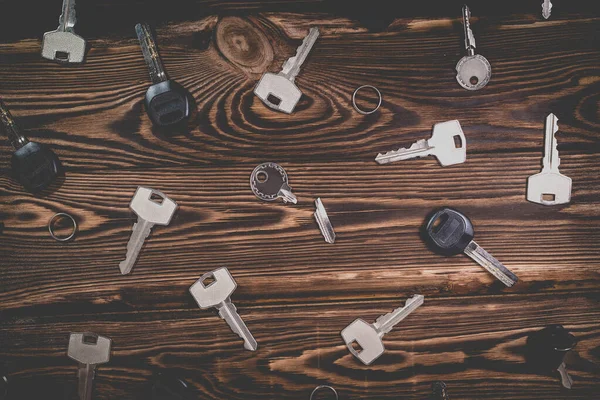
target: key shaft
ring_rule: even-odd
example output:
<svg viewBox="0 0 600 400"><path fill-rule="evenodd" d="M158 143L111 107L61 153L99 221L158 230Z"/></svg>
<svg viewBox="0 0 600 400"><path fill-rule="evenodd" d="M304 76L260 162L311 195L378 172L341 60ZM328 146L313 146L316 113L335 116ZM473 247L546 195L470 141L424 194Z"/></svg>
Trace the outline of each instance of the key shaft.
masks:
<svg viewBox="0 0 600 400"><path fill-rule="evenodd" d="M95 364L89 364L79 363L78 370L78 390L79 396L81 400L92 400L93 381L95 376L96 366Z"/></svg>
<svg viewBox="0 0 600 400"><path fill-rule="evenodd" d="M312 27L309 31L308 35L304 38L302 44L298 48L295 56L288 59L284 64L281 73L284 77L294 83L295 78L298 74L302 65L308 56L320 33L318 28Z"/></svg>
<svg viewBox="0 0 600 400"><path fill-rule="evenodd" d="M557 147L557 141L555 135L558 130L558 118L552 113L546 117L545 136L545 142L544 151L545 153L543 161L543 172L558 172L560 163L560 159Z"/></svg>
<svg viewBox="0 0 600 400"><path fill-rule="evenodd" d="M565 388L570 389L572 388L573 381L566 369L566 365L563 361L560 365L557 369L557 370L560 374L561 378L561 383Z"/></svg>
<svg viewBox="0 0 600 400"><path fill-rule="evenodd" d="M63 0L62 11L61 15L59 18L59 24L58 31L67 32L73 32L76 21L75 0Z"/></svg>
<svg viewBox="0 0 600 400"><path fill-rule="evenodd" d="M393 327L404 319L424 303L424 295L415 295L406 301L405 306L397 309L387 314L380 316L373 325L376 330L377 330L379 337L383 337L387 333L391 331Z"/></svg>
<svg viewBox="0 0 600 400"><path fill-rule="evenodd" d="M412 144L409 148L401 148L397 150L393 150L386 153L380 153L377 155L375 160L380 164L386 164L398 161L412 159L412 158L428 156L432 154L433 148L429 146L427 139L420 139Z"/></svg>
<svg viewBox="0 0 600 400"><path fill-rule="evenodd" d="M553 6L551 2L551 0L543 0L542 7L542 15L545 19L549 19L551 15L551 11Z"/></svg>
<svg viewBox="0 0 600 400"><path fill-rule="evenodd" d="M314 214L315 219L326 242L332 244L335 242L336 236L334 229L330 221L321 199L317 198L315 201L316 210Z"/></svg>
<svg viewBox="0 0 600 400"><path fill-rule="evenodd" d="M475 261L507 286L511 287L518 281L518 277L507 268L494 257L481 247L472 239L463 252Z"/></svg>
<svg viewBox="0 0 600 400"><path fill-rule="evenodd" d="M133 226L133 231L127 245L126 259L118 264L123 275L129 274L133 268L138 257L145 240L150 234L154 224L138 216L138 221Z"/></svg>
<svg viewBox="0 0 600 400"><path fill-rule="evenodd" d="M135 26L136 33L141 47L143 56L149 70L149 75L154 85L168 80L168 76L165 70L153 35L150 26L145 23L140 23Z"/></svg>
<svg viewBox="0 0 600 400"><path fill-rule="evenodd" d="M15 150L18 150L30 142L21 132L21 130L15 121L10 111L4 102L0 98L0 121L6 133L11 144Z"/></svg>
<svg viewBox="0 0 600 400"><path fill-rule="evenodd" d="M465 4L462 9L463 18L463 22L465 41L465 47L469 56L475 55L476 42L472 30L470 26L470 19L471 15L469 7Z"/></svg>
<svg viewBox="0 0 600 400"><path fill-rule="evenodd" d="M216 306L219 312L219 316L227 322L233 332L240 336L244 341L244 348L251 351L257 351L257 342L247 327L247 326L241 317L238 313L236 308L233 304L230 299L228 299Z"/></svg>

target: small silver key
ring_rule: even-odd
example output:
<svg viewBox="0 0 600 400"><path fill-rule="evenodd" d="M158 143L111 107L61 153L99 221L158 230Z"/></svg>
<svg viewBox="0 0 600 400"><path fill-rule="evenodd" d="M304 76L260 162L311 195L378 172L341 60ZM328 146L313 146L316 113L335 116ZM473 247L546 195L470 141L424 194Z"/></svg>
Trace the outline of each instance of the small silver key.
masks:
<svg viewBox="0 0 600 400"><path fill-rule="evenodd" d="M392 328L404 319L424 302L424 296L420 295L415 295L406 301L405 306L383 315L378 318L375 323L370 324L361 319L357 319L341 331L341 335L348 348L351 353L366 365L369 365L382 355L385 350L382 338L386 333L390 332Z"/></svg>
<svg viewBox="0 0 600 400"><path fill-rule="evenodd" d="M572 180L559 172L560 159L557 148L557 141L555 135L558 130L558 118L553 114L549 114L546 119L545 134L545 154L542 162L543 167L540 173L528 177L527 196L528 201L549 206L569 203L571 196Z"/></svg>
<svg viewBox="0 0 600 400"><path fill-rule="evenodd" d="M288 179L286 171L278 164L272 162L269 162L258 165L253 171L250 178L250 185L253 192L259 199L266 201L274 201L280 198L286 203L290 202L297 205L297 199L288 183Z"/></svg>
<svg viewBox="0 0 600 400"><path fill-rule="evenodd" d="M59 19L59 26L57 30L44 33L42 44L42 57L51 60L63 63L79 63L83 62L85 54L86 44L85 40L74 32L74 27L76 23L75 0L63 0L62 13Z"/></svg>
<svg viewBox="0 0 600 400"><path fill-rule="evenodd" d="M237 287L237 284L229 272L227 268L223 267L203 275L191 286L189 290L201 309L206 309L215 307L219 312L219 316L227 322L233 332L238 334L244 341L244 348L254 352L257 348L257 343L231 301L231 295Z"/></svg>
<svg viewBox="0 0 600 400"><path fill-rule="evenodd" d="M542 7L542 15L546 20L550 18L551 14L551 11L553 6L551 0L543 0Z"/></svg>
<svg viewBox="0 0 600 400"><path fill-rule="evenodd" d="M254 90L255 95L261 99L266 105L275 110L291 114L302 96L300 89L295 85L294 81L309 53L319 36L319 28L313 27L298 48L295 56L288 59L284 64L281 72L277 74L268 72L263 75Z"/></svg>
<svg viewBox="0 0 600 400"><path fill-rule="evenodd" d="M458 63L456 67L457 74L456 78L459 84L464 88L468 90L479 90L486 86L491 77L491 66L488 60L484 57L475 53L476 44L474 36L470 26L470 18L471 14L467 5L463 5L463 20L465 40L465 46L468 54L462 58Z"/></svg>
<svg viewBox="0 0 600 400"><path fill-rule="evenodd" d="M110 358L111 342L109 338L91 333L71 333L68 348L68 357L78 362L79 396L80 400L92 400L92 391L93 381L95 377L96 366L108 362Z"/></svg>
<svg viewBox="0 0 600 400"><path fill-rule="evenodd" d="M142 246L145 240L149 235L154 225L168 225L178 206L174 201L169 198L160 191L139 186L130 203L130 208L138 217L138 221L133 226L133 231L127 246L127 250L126 259L119 264L120 270L123 275L130 273L136 261ZM158 198L155 200L151 197Z"/></svg>
<svg viewBox="0 0 600 400"><path fill-rule="evenodd" d="M429 140L422 139L417 141L410 147L388 152L384 154L379 153L375 159L379 164L386 164L397 161L432 155L436 156L442 166L447 166L466 162L466 139L458 120L453 120L434 125L432 136Z"/></svg>
<svg viewBox="0 0 600 400"><path fill-rule="evenodd" d="M566 369L566 365L563 361L557 369L561 377L561 383L565 388L570 389L572 388L573 382L572 378L571 378Z"/></svg>
<svg viewBox="0 0 600 400"><path fill-rule="evenodd" d="M314 214L315 219L326 242L331 244L335 243L336 235L323 204L320 198L317 198L315 201L316 210Z"/></svg>

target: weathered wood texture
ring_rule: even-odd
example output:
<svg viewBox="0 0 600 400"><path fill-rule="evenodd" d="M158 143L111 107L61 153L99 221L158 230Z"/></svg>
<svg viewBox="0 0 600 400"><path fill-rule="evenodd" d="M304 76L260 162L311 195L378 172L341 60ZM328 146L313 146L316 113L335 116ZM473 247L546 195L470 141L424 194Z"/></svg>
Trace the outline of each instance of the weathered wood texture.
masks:
<svg viewBox="0 0 600 400"><path fill-rule="evenodd" d="M51 144L66 166L66 176L40 197L29 196L7 175L11 148L0 143L0 218L5 226L0 236L0 367L22 386L37 384L45 378L74 387L76 364L65 356L69 331L93 331L113 338L112 360L99 368L94 399L138 399L154 370L167 367L181 372L204 399L306 399L316 384L336 386L342 399L425 399L434 380L445 380L454 399L596 399L600 390L600 201L600 18L594 9L558 3L550 20L542 22L537 2L502 2L512 9L472 2L478 49L493 65L493 78L486 89L471 94L457 85L453 68L463 54L460 7L418 5L415 14L365 11L336 2L188 2L178 13L143 7L139 14L157 23L157 38L168 73L192 91L199 108L188 133L170 135L152 129L141 104L149 79L133 30L135 2L104 1L101 5L81 4L89 24L76 27L91 45L85 66L65 67L40 59L40 35L54 26L24 25L0 45L0 92L31 139ZM423 219L435 206L457 206L474 220L477 240L522 279L509 290L464 255L445 259L430 252L418 236ZM297 81L305 96L291 116L270 112L251 92L262 72L277 70L313 24L321 27L321 35ZM225 264L240 284L232 298L260 345L256 354L243 350L242 343L213 312L199 310L187 290L201 274ZM425 304L385 337L386 354L368 368L348 354L338 332L358 316L370 321L397 306L413 293L425 294ZM526 178L541 168L544 118L550 111L558 115L561 171L573 179L573 201L565 207L543 207L525 201ZM443 169L431 158L377 166L374 155L429 136L433 123L459 118L468 141L468 163ZM119 273L134 217L127 205L138 184L161 189L181 205L170 226L154 228L130 277ZM575 385L571 391L561 389L558 377L534 373L523 360L526 335L551 323L562 323L581 340L567 361ZM257 163L271 160L283 164L300 203L296 206L259 202L248 188L249 174ZM377 85L385 98L380 112L364 118L351 108L351 92L361 84ZM63 245L47 234L47 220L59 210L74 215L80 224L77 240ZM322 197L339 238L335 245L325 244L312 217L314 198ZM112 7L126 11L115 15L114 30L90 17L106 15ZM34 21L60 12L46 3ZM27 2L1 2L17 9Z"/></svg>

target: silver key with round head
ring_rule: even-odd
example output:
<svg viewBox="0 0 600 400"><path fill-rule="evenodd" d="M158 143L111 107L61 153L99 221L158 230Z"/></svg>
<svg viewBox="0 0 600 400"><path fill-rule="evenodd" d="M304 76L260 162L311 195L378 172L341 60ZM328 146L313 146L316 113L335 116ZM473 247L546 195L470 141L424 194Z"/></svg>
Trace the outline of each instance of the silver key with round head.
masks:
<svg viewBox="0 0 600 400"><path fill-rule="evenodd" d="M271 162L267 162L257 166L253 171L250 178L250 185L253 192L259 199L266 201L274 201L280 198L286 203L290 203L297 204L297 199L288 183L288 179L286 171L278 164Z"/></svg>
<svg viewBox="0 0 600 400"><path fill-rule="evenodd" d="M63 0L62 13L59 19L59 26L57 30L44 33L42 44L42 57L51 60L63 63L82 63L84 60L86 45L85 40L74 32L74 27L76 23L75 0Z"/></svg>
<svg viewBox="0 0 600 400"><path fill-rule="evenodd" d="M351 353L366 365L369 365L382 355L385 349L382 339L385 334L391 331L392 328L407 317L411 313L424 303L424 296L420 295L415 295L406 301L405 306L383 315L378 318L375 323L370 324L361 319L357 319L344 329L341 333L343 339Z"/></svg>
<svg viewBox="0 0 600 400"><path fill-rule="evenodd" d="M456 67L457 74L456 78L459 84L464 88L468 90L479 90L486 86L491 77L491 66L488 60L481 55L475 53L476 44L474 36L470 26L470 18L471 14L467 5L463 5L463 20L465 40L465 46L468 54L462 58L458 63Z"/></svg>
<svg viewBox="0 0 600 400"><path fill-rule="evenodd" d="M551 0L543 0L542 7L542 15L544 18L545 19L549 19L551 15L551 11L553 6Z"/></svg>
<svg viewBox="0 0 600 400"><path fill-rule="evenodd" d="M78 362L79 396L80 400L92 400L92 391L93 381L95 376L96 366L108 362L110 358L111 341L109 338L91 333L71 333L68 348L68 357Z"/></svg>
<svg viewBox="0 0 600 400"><path fill-rule="evenodd" d="M555 135L558 130L558 118L553 114L549 114L546 119L545 134L545 154L542 163L543 167L540 173L528 177L527 196L528 201L548 206L569 203L571 196L572 180L559 172L560 159L557 147L557 141Z"/></svg>
<svg viewBox="0 0 600 400"><path fill-rule="evenodd" d="M427 140L423 139L416 141L411 147L378 154L375 160L380 164L386 164L397 161L432 155L436 157L442 166L447 166L466 162L466 139L458 120L453 120L434 125L431 138Z"/></svg>
<svg viewBox="0 0 600 400"><path fill-rule="evenodd" d="M139 186L130 203L130 209L138 216L138 220L133 226L133 231L127 246L127 250L126 259L119 264L120 269L122 274L129 274L133 268L145 239L149 236L151 230L154 225L168 225L177 208L177 204L160 191Z"/></svg>
<svg viewBox="0 0 600 400"><path fill-rule="evenodd" d="M268 72L263 75L253 92L270 108L290 114L294 109L303 94L295 84L294 81L309 53L319 36L319 29L313 26L298 49L295 56L288 59L284 64L281 72L277 74Z"/></svg>
<svg viewBox="0 0 600 400"><path fill-rule="evenodd" d="M237 287L237 284L229 272L227 268L223 267L215 270L204 275L190 287L189 291L194 298L201 309L216 308L219 312L219 316L226 321L234 333L237 333L244 341L244 348L254 352L257 348L257 343L231 301L231 296Z"/></svg>

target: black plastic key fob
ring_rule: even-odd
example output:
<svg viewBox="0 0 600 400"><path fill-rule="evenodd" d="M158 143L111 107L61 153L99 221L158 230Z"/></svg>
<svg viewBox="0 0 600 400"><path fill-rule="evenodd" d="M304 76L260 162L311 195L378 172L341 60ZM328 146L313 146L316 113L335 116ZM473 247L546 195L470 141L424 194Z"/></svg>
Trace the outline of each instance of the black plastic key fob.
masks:
<svg viewBox="0 0 600 400"><path fill-rule="evenodd" d="M192 110L192 96L186 89L174 80L167 80L153 85L147 90L145 98L145 104L147 113L153 124L163 127L181 124L189 118Z"/></svg>
<svg viewBox="0 0 600 400"><path fill-rule="evenodd" d="M15 177L23 186L27 190L34 193L42 190L48 187L56 178L59 174L61 169L61 164L56 154L46 145L34 142L29 142L14 152L11 162L12 170Z"/></svg>
<svg viewBox="0 0 600 400"><path fill-rule="evenodd" d="M470 219L458 211L450 208L443 208L433 212L427 220L424 231L424 235L427 242L436 252L445 255L454 255L463 253L468 244L474 239L474 229Z"/></svg>
<svg viewBox="0 0 600 400"><path fill-rule="evenodd" d="M577 339L561 325L554 324L529 335L527 341L527 361L538 370L549 371L554 371L561 365L567 352L571 350L577 344Z"/></svg>
<svg viewBox="0 0 600 400"><path fill-rule="evenodd" d="M192 391L188 384L182 379L170 372L161 372L155 376L151 391L151 395L150 400L190 400L195 398L192 395Z"/></svg>

